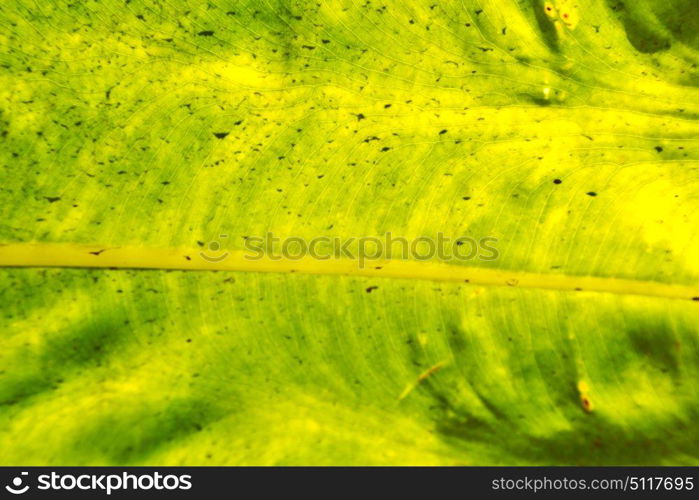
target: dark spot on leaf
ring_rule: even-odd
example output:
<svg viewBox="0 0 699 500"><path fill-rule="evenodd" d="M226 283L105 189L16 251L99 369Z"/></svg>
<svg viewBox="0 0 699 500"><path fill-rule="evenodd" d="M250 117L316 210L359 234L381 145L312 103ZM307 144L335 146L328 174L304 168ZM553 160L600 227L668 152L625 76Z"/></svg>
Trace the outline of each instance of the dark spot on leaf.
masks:
<svg viewBox="0 0 699 500"><path fill-rule="evenodd" d="M589 192L585 193L589 196L594 197L598 195L596 194L598 193L590 191L592 192Z"/></svg>
<svg viewBox="0 0 699 500"><path fill-rule="evenodd" d="M199 36L213 36L214 32L214 31L209 30L205 30L198 33Z"/></svg>
<svg viewBox="0 0 699 500"><path fill-rule="evenodd" d="M61 200L61 198L59 197L44 197L49 203L53 203Z"/></svg>
<svg viewBox="0 0 699 500"><path fill-rule="evenodd" d="M581 396L581 401L584 411L589 412L592 410L592 405L588 397L586 396Z"/></svg>
<svg viewBox="0 0 699 500"><path fill-rule="evenodd" d="M378 289L378 286L371 286L367 288L366 289L366 293L370 293L374 290Z"/></svg>
<svg viewBox="0 0 699 500"><path fill-rule="evenodd" d="M214 133L214 136L219 139L223 139L230 134L228 133L230 132L221 132L217 133Z"/></svg>
<svg viewBox="0 0 699 500"><path fill-rule="evenodd" d="M561 184L562 182L562 180L557 178L553 180L553 183L556 184Z"/></svg>
<svg viewBox="0 0 699 500"><path fill-rule="evenodd" d="M663 150L664 149L660 146L656 146L654 149L657 151L655 152L661 153Z"/></svg>

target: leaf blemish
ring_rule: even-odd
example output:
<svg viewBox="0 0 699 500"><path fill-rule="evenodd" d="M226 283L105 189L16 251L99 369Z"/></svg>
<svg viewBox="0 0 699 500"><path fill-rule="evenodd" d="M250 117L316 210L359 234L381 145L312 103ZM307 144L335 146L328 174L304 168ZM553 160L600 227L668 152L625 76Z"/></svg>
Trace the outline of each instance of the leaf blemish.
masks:
<svg viewBox="0 0 699 500"><path fill-rule="evenodd" d="M593 405L589 395L590 390L588 385L584 380L579 382L577 387L579 394L580 402L583 409L586 413L591 413L593 409Z"/></svg>

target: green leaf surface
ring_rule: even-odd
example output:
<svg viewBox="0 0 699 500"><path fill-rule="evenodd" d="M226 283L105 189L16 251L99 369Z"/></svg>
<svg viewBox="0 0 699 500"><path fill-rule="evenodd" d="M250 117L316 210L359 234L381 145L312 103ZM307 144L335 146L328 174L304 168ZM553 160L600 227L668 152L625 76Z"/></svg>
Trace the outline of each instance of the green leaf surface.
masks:
<svg viewBox="0 0 699 500"><path fill-rule="evenodd" d="M0 444L2 465L430 464L507 465L699 464L699 34L699 4L692 0L536 0L353 2L126 0L31 3L9 0L0 5ZM442 263L437 259L383 260L365 267L347 259L266 262L243 260L247 240L270 232L280 238L437 237L495 238L498 258ZM213 265L201 258L214 241L226 258Z"/></svg>

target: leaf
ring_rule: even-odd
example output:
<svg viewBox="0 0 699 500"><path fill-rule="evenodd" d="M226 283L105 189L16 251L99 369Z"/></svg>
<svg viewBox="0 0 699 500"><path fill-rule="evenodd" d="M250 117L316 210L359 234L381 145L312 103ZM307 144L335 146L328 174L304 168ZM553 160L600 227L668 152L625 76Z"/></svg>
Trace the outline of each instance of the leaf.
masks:
<svg viewBox="0 0 699 500"><path fill-rule="evenodd" d="M254 464L581 464L698 464L699 278L698 88L699 10L691 0L482 2L316 3L232 1L201 4L110 1L97 4L54 2L30 8L13 1L0 6L0 204L1 323L0 358L0 463L33 465ZM247 259L254 237L349 239L356 257L360 238L384 238L387 233L413 243L420 238L489 238L497 258L445 259L433 256L355 258Z"/></svg>

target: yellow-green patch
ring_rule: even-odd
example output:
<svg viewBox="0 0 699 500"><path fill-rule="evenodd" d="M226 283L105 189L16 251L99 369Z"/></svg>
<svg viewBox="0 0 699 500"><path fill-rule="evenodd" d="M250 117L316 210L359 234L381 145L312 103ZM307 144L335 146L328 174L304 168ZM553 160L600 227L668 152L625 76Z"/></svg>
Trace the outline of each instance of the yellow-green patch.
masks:
<svg viewBox="0 0 699 500"><path fill-rule="evenodd" d="M237 464L699 464L699 292L699 6L692 0L512 0L445 2L156 1L48 2L32 4L11 0L0 5L0 442L2 464L52 465ZM496 238L497 259L442 263L435 259L386 262L356 270L348 260L239 264L247 239L270 232L280 238L437 237ZM201 257L214 241L231 258L209 266Z"/></svg>

